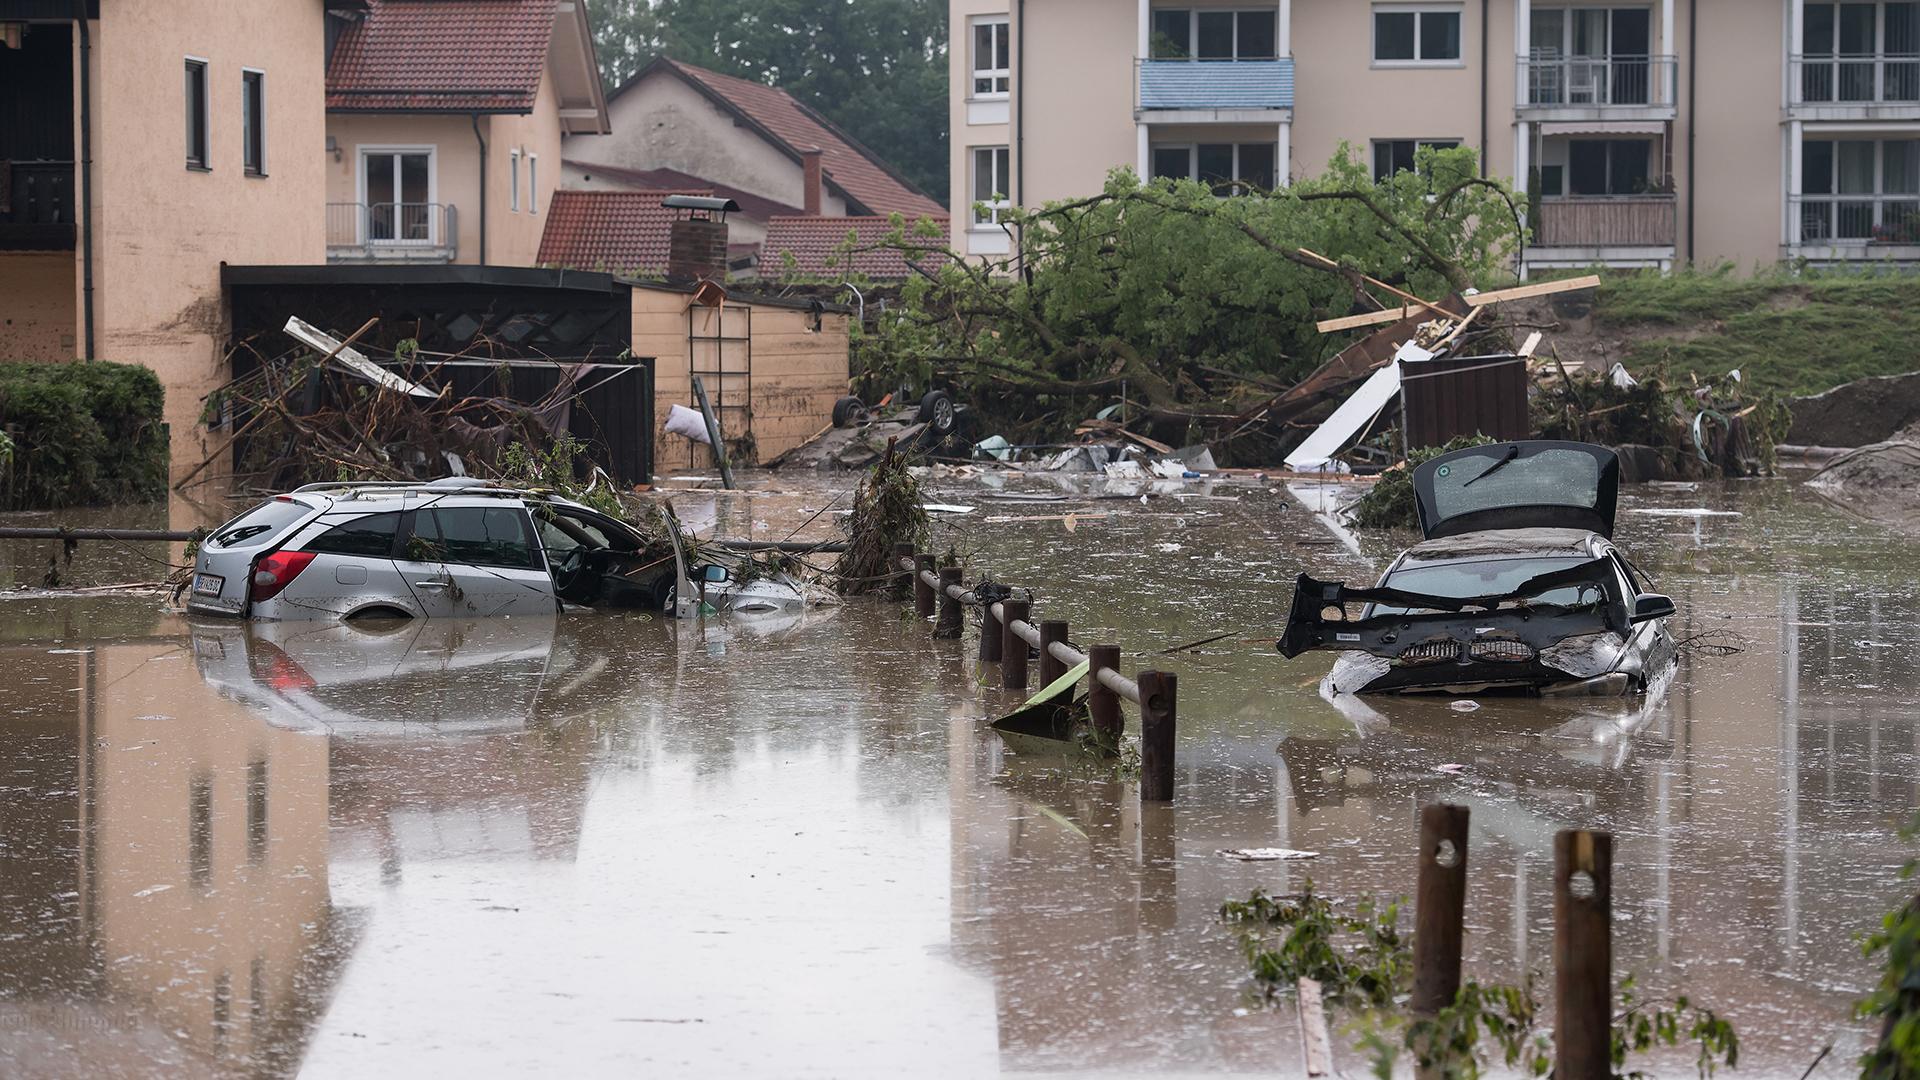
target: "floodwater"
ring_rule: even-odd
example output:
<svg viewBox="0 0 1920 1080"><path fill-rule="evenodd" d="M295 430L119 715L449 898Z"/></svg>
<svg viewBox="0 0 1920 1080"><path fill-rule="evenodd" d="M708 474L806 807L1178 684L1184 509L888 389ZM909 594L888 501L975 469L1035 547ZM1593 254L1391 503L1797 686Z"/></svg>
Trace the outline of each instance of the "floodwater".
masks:
<svg viewBox="0 0 1920 1080"><path fill-rule="evenodd" d="M1782 480L1627 492L1619 539L1678 602L1677 638L1711 631L1743 652L1688 655L1664 698L1626 703L1383 701L1343 714L1315 692L1331 654L1284 661L1271 648L1296 572L1367 579L1394 551L1391 540L1344 548L1287 495L1250 481L1149 500L1005 501L977 480L942 479L930 497L979 507L949 526L949 542L980 570L1035 591L1037 614L1070 620L1076 642L1118 641L1133 671L1144 654L1230 630L1227 639L1150 662L1180 676L1176 802L1144 808L1128 783L1008 753L985 725L1013 700L975 667L972 642L937 642L898 605L875 599L778 621L597 616L418 624L379 633L329 626L188 622L145 594L12 592L0 605L0 1077L885 1076L1277 1074L1301 1072L1293 1010L1259 1006L1218 904L1258 888L1411 894L1417 807L1441 799L1470 806L1467 971L1481 980L1551 979L1551 836L1572 825L1615 832L1615 967L1648 994L1683 990L1733 1020L1744 1042L1739 1074L1795 1077L1832 1041L1816 1076L1846 1076L1866 1036L1847 1016L1872 979L1855 943L1902 894L1900 827L1920 797L1917 543L1853 519ZM681 494L682 517L727 535L780 538L833 496L783 476L755 495ZM68 586L153 578L165 545L85 546L67 566L47 544L0 546L0 579L39 587L51 558ZM1284 864L1231 862L1218 848L1309 849L1317 859ZM1689 1075L1689 1054L1654 1059L1662 1075ZM1646 515L1697 506L1741 516ZM1363 1058L1342 1048L1341 1071L1364 1075ZM158 525L161 510L109 518Z"/></svg>

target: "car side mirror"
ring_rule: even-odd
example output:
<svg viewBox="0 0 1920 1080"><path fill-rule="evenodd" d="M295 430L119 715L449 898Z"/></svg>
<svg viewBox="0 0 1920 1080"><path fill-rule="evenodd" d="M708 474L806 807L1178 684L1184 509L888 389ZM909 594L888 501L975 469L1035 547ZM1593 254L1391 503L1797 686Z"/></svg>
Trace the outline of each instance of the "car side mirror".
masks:
<svg viewBox="0 0 1920 1080"><path fill-rule="evenodd" d="M1670 616L1675 613L1676 607L1672 599L1666 595L1650 593L1643 593L1636 596L1631 622L1637 624Z"/></svg>
<svg viewBox="0 0 1920 1080"><path fill-rule="evenodd" d="M702 579L708 583L718 583L727 581L729 576L726 567L710 564L702 568Z"/></svg>

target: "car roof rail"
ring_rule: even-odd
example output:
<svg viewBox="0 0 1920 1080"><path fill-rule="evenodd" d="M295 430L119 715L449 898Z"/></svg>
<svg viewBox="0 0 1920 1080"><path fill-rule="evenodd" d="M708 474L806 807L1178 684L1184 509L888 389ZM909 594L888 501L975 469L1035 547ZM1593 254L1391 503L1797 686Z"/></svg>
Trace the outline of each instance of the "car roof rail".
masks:
<svg viewBox="0 0 1920 1080"><path fill-rule="evenodd" d="M465 481L461 483L445 483L441 481L381 481L325 482L303 485L290 492L337 493L352 496L401 495L417 492L444 495L460 495L518 497L527 497L530 493L479 478L461 477L449 477L442 480Z"/></svg>

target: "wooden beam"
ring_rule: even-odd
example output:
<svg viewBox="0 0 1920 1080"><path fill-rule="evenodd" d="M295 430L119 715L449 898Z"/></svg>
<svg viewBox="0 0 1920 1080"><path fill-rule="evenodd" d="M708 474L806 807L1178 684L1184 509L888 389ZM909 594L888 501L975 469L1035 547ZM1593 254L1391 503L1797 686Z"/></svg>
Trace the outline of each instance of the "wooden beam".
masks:
<svg viewBox="0 0 1920 1080"><path fill-rule="evenodd" d="M1596 274L1582 277L1539 283L1465 296L1464 301L1471 307L1476 308L1509 300L1518 300L1597 287L1602 281ZM1327 320L1316 323L1317 331L1325 333L1393 322L1411 315L1417 310L1411 306L1403 307Z"/></svg>
<svg viewBox="0 0 1920 1080"><path fill-rule="evenodd" d="M1517 355L1523 358L1531 358L1544 337L1541 331L1536 330L1531 332L1519 350Z"/></svg>

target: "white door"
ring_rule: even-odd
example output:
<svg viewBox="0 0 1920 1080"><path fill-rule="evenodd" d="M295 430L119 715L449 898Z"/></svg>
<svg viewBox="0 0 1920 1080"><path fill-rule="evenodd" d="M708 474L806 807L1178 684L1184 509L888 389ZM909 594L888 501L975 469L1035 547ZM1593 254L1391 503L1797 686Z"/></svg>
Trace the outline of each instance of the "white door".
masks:
<svg viewBox="0 0 1920 1080"><path fill-rule="evenodd" d="M366 239L368 243L433 245L438 242L438 225L433 216L432 171L431 153L426 151L362 151Z"/></svg>
<svg viewBox="0 0 1920 1080"><path fill-rule="evenodd" d="M436 505L415 511L395 563L424 613L430 617L554 614L558 605L527 511L517 505Z"/></svg>

